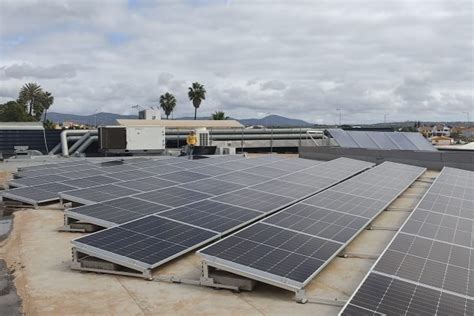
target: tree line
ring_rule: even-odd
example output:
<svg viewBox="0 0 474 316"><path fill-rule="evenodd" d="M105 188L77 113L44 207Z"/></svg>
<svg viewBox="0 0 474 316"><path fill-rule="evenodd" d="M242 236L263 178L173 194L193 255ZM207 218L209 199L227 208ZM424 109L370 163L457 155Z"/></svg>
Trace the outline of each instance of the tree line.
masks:
<svg viewBox="0 0 474 316"><path fill-rule="evenodd" d="M47 120L47 112L54 103L54 96L49 92L43 90L39 84L32 82L24 85L20 90L17 100L8 102L0 105L0 121L5 122L29 122L40 121L42 117L45 126L51 126L54 124ZM197 120L197 112L202 102L206 96L206 90L202 84L194 81L188 91L188 97L194 108L194 120ZM174 111L177 101L173 94L167 92L159 97L160 106L166 115L166 119L169 119L169 115ZM223 111L216 111L211 118L215 120L226 120L228 118Z"/></svg>
<svg viewBox="0 0 474 316"><path fill-rule="evenodd" d="M197 118L197 111L199 108L206 95L206 91L203 85L196 82L189 87L188 94L188 99L192 102L194 109L194 120L198 119ZM177 101L174 95L168 92L161 95L159 100L160 106L166 115L166 119L169 119L169 117L174 110L176 106ZM223 111L217 111L212 115L212 119L217 120L227 120L228 118Z"/></svg>
<svg viewBox="0 0 474 316"><path fill-rule="evenodd" d="M41 86L36 83L26 83L20 90L17 100L8 102L0 105L0 121L5 122L31 122L40 121L42 117L44 122L50 123L47 119L47 112L54 103L54 97L50 92L42 90Z"/></svg>

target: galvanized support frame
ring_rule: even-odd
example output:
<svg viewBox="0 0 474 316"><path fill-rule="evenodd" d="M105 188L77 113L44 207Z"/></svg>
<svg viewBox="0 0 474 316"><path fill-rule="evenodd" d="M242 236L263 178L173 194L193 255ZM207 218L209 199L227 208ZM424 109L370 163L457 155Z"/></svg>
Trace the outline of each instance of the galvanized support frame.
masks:
<svg viewBox="0 0 474 316"><path fill-rule="evenodd" d="M83 267L79 258L79 252L93 257L93 255L86 252L87 251L79 250L74 246L72 249L72 256L71 269L81 271L112 274L142 278L148 280L152 280L153 277L150 269L144 269L140 270L135 268L136 269L129 267L125 267L137 271L136 273L117 270L99 269Z"/></svg>

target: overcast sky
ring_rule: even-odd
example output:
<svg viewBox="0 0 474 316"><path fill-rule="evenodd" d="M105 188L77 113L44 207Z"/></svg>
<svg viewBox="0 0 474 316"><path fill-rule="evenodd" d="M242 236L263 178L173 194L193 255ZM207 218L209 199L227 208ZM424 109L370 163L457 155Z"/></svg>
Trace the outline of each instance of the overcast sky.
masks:
<svg viewBox="0 0 474 316"><path fill-rule="evenodd" d="M191 0L187 1L104 0L99 1L0 0L0 103L15 99L23 83L34 81L55 95L55 102L51 110L64 113L87 114L104 111L128 114L136 112L131 106L137 104L147 107L157 105L160 94L169 91L177 97L178 103L174 117L193 115L193 108L187 97L187 87L195 80L205 85L208 95L197 114L207 115L219 109L236 118L262 117L268 114L276 114L321 123L334 123L338 121L337 107L342 109L342 122L363 123L382 122L386 113L389 120L465 120L467 110L474 120L473 5L472 0L402 0L226 1Z"/></svg>

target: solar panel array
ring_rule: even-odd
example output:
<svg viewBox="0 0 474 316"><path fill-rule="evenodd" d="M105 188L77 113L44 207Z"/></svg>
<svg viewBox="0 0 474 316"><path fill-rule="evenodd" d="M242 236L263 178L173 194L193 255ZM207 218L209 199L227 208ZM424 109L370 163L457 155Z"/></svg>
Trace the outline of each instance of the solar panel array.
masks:
<svg viewBox="0 0 474 316"><path fill-rule="evenodd" d="M240 156L224 157L205 159L211 161L206 163L191 161L187 162L187 159L163 156L151 158L134 158L101 162L86 160L71 160L64 162L22 168L9 183L10 190L5 191L1 194L4 198L34 205L58 201L61 193L65 193L71 201L82 204L91 204L135 193L145 192L144 187L147 183L156 188L170 185L172 183L155 177L155 175L164 175L176 172L182 172L186 170L184 163L190 168L199 164L201 167L218 160L222 163L242 158ZM55 186L45 186L52 183L59 184ZM117 184L122 184L118 188Z"/></svg>
<svg viewBox="0 0 474 316"><path fill-rule="evenodd" d="M420 314L437 315L472 315L474 311L474 172L451 168L444 168L433 184L379 259L341 313L343 315Z"/></svg>
<svg viewBox="0 0 474 316"><path fill-rule="evenodd" d="M160 206L162 210L178 207L245 187L235 183L214 179L216 176L195 172L194 168L202 170L212 170L217 168L222 171L222 175L229 173L239 173L221 166L230 166L234 164L244 168L252 168L256 165L274 164L275 158L267 156L253 159L233 161L227 158L213 158L204 163L200 161L179 160L172 164L162 165L161 168L171 167L174 172L168 173L162 171L161 175L116 183L119 188L132 190L126 196L133 196L135 200L143 201L142 207L146 208L147 203L153 203ZM80 220L84 220L97 225L108 227L124 223L125 217L129 220L137 219L143 216L131 209L126 217L123 209L114 212L108 206L115 203L109 194L100 193L102 187L95 187L90 189L65 192L61 194L63 198L93 207L78 207L66 210L68 217ZM293 159L293 164L299 163L303 159ZM173 168L177 165L181 166L178 171ZM103 212L98 211L99 207L104 207ZM261 180L267 182L269 178L265 177ZM93 216L89 213L93 210ZM313 161L313 165L318 163ZM284 158L276 158L282 160Z"/></svg>
<svg viewBox="0 0 474 316"><path fill-rule="evenodd" d="M127 179L148 176L153 176L154 174L140 170L145 159L148 163L172 163L174 160L169 157L160 157L155 159L142 158L139 159L135 158L127 159L123 161L95 162L83 159L79 160L70 160L66 162L47 164L22 168L9 183L10 190L2 192L2 198L18 201L29 204L36 205L43 203L52 202L59 200L59 194L62 192L88 188L120 182L125 178L123 169L133 173L132 177L128 175ZM118 193L118 189L112 187L103 189L105 194L115 191L112 193ZM181 162L180 159L175 162Z"/></svg>
<svg viewBox="0 0 474 316"><path fill-rule="evenodd" d="M371 163L342 158L323 163L301 159L276 159L271 156L267 158L242 160L232 163L224 163L217 166L224 168L230 167L233 171L228 172L229 178L224 175L204 178L163 189L156 190L132 196L137 199L169 208L138 219L120 224L116 217L117 211L110 208L110 201L103 203L105 215L94 215L114 227L74 240L73 245L81 252L118 264L136 269L151 269L180 255L222 236L297 201L299 197L290 197L261 191L258 183L270 183L276 181L280 185L279 178L297 172L303 172L308 175L320 173L327 181L313 187L309 194L313 194L364 170L370 167ZM257 165L266 175L258 175L252 180L261 179L256 183L243 183L249 169L254 170ZM71 216L73 212L87 214L90 210L84 211L85 206L67 211ZM277 175L272 180L269 168L274 168ZM298 184L293 182L285 182L286 187L290 187ZM170 181L181 179L181 175L177 177L166 177ZM92 209L100 214L100 207Z"/></svg>
<svg viewBox="0 0 474 316"><path fill-rule="evenodd" d="M396 163L386 162L374 168L274 214L226 238L203 249L198 252L208 265L239 274L291 290L300 290L363 229L400 194L423 173L425 169Z"/></svg>
<svg viewBox="0 0 474 316"><path fill-rule="evenodd" d="M355 148L377 149L390 150L412 150L435 151L438 150L419 133L411 132L384 132L362 131L348 131L340 129L329 129L328 131L332 137L336 140L340 147Z"/></svg>

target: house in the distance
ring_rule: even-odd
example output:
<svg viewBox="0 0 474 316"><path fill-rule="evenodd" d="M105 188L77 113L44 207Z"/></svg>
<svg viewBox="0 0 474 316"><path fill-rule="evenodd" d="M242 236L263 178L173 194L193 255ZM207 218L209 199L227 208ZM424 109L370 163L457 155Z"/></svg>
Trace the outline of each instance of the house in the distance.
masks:
<svg viewBox="0 0 474 316"><path fill-rule="evenodd" d="M431 133L433 137L438 136L444 136L449 137L451 133L451 129L449 126L442 124L437 124L433 126Z"/></svg>
<svg viewBox="0 0 474 316"><path fill-rule="evenodd" d="M454 139L450 137L446 136L434 136L430 138L433 145L450 145L454 144Z"/></svg>

